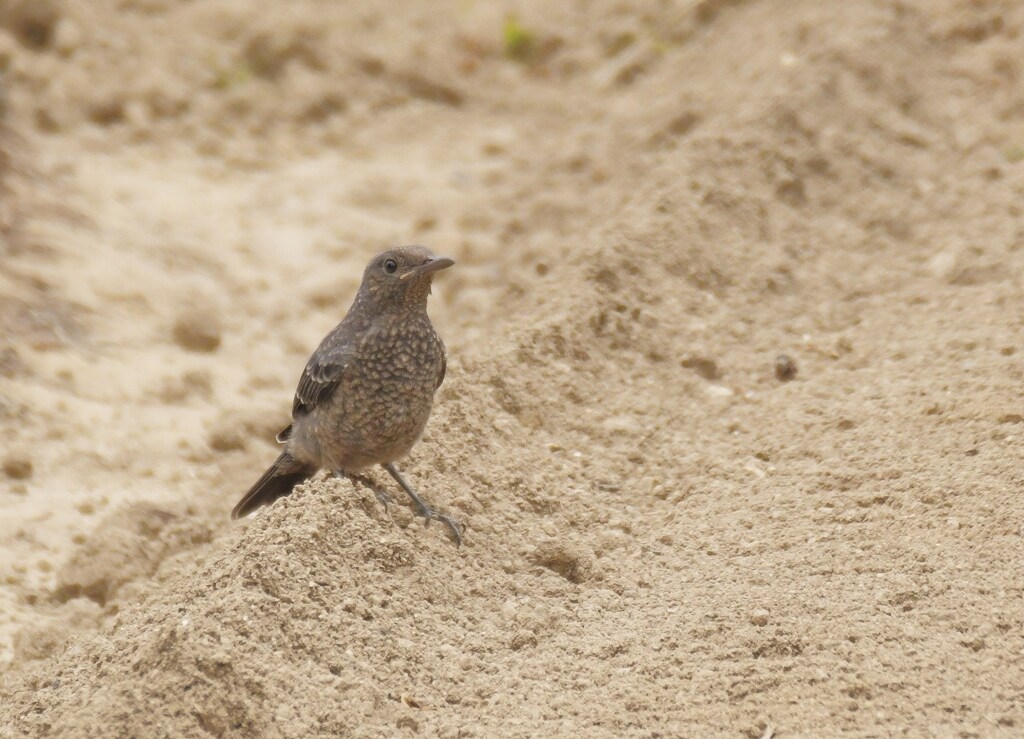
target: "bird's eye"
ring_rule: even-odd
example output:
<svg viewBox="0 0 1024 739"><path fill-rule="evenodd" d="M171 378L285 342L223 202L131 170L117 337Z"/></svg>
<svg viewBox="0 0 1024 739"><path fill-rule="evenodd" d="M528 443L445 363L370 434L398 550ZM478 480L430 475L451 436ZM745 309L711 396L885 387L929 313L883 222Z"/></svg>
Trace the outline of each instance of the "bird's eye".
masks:
<svg viewBox="0 0 1024 739"><path fill-rule="evenodd" d="M384 264L385 271L389 274L394 274L397 269L397 262L393 259L387 259Z"/></svg>

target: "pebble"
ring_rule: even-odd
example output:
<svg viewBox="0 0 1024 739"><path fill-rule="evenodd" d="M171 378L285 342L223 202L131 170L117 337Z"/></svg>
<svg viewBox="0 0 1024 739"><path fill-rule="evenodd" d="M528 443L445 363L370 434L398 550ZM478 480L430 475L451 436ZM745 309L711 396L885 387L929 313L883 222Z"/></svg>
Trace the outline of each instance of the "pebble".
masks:
<svg viewBox="0 0 1024 739"><path fill-rule="evenodd" d="M6 476L15 480L22 480L27 479L33 475L33 465L31 459L26 456L15 454L11 454L4 459L2 466L3 471Z"/></svg>
<svg viewBox="0 0 1024 739"><path fill-rule="evenodd" d="M58 53L66 57L71 55L78 49L82 42L82 33L80 28L74 21L66 17L62 17L57 23L53 32L53 46Z"/></svg>
<svg viewBox="0 0 1024 739"><path fill-rule="evenodd" d="M770 614L768 610L761 608L756 608L751 613L749 619L750 623L756 626L762 627L768 625Z"/></svg>
<svg viewBox="0 0 1024 739"><path fill-rule="evenodd" d="M795 360L788 355L783 353L778 355L775 360L774 371L777 379L784 382L794 379L797 374L798 369Z"/></svg>
<svg viewBox="0 0 1024 739"><path fill-rule="evenodd" d="M221 325L211 311L194 309L183 312L176 320L173 329L174 340L180 346L191 351L207 353L214 351L221 345Z"/></svg>

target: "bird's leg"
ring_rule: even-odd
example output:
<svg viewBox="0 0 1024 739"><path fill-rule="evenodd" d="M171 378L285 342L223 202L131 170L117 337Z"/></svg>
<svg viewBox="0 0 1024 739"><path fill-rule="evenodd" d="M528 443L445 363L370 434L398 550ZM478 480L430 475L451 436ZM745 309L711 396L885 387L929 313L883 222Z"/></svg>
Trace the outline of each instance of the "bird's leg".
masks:
<svg viewBox="0 0 1024 739"><path fill-rule="evenodd" d="M347 472L339 469L333 471L333 475L338 478L348 479L353 485L360 484L370 489L375 495L378 500L384 507L386 512L389 504L393 503L391 496L384 490L377 486L373 480L367 476Z"/></svg>
<svg viewBox="0 0 1024 739"><path fill-rule="evenodd" d="M456 520L449 515L435 509L426 503L403 478L393 463L384 463L383 467L398 483L410 497L417 509L419 515L425 518L428 524L430 520L437 520L446 524L452 533L457 545L462 545L462 530Z"/></svg>

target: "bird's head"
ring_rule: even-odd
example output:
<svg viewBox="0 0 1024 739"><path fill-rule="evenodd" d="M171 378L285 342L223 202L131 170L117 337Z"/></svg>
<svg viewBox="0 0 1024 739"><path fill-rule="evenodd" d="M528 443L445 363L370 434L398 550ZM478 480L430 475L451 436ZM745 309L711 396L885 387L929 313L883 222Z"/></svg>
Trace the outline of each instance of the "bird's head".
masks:
<svg viewBox="0 0 1024 739"><path fill-rule="evenodd" d="M454 264L451 258L435 256L424 246L404 246L387 250L374 257L365 269L359 292L359 299L372 303L379 309L414 309L425 305L435 273Z"/></svg>

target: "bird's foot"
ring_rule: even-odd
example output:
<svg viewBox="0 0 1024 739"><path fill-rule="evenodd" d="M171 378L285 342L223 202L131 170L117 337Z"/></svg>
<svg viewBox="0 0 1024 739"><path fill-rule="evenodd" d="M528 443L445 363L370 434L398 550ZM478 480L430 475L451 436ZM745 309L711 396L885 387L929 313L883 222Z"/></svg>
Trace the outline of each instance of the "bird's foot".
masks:
<svg viewBox="0 0 1024 739"><path fill-rule="evenodd" d="M439 520L448 527L457 546L461 546L462 540L462 529L458 522L447 514L437 510L426 503L404 479L393 463L382 463L383 468L388 472L410 497L417 511L417 515L424 517L428 525L431 520Z"/></svg>
<svg viewBox="0 0 1024 739"><path fill-rule="evenodd" d="M377 499L382 505L387 513L388 506L394 502L392 497L385 491L373 485L371 488Z"/></svg>
<svg viewBox="0 0 1024 739"><path fill-rule="evenodd" d="M445 524L448 528L457 546L461 546L462 540L462 530L460 525L456 519L449 515L433 508L421 500L414 500L417 510L417 515L423 517L428 525L431 520L436 520Z"/></svg>

